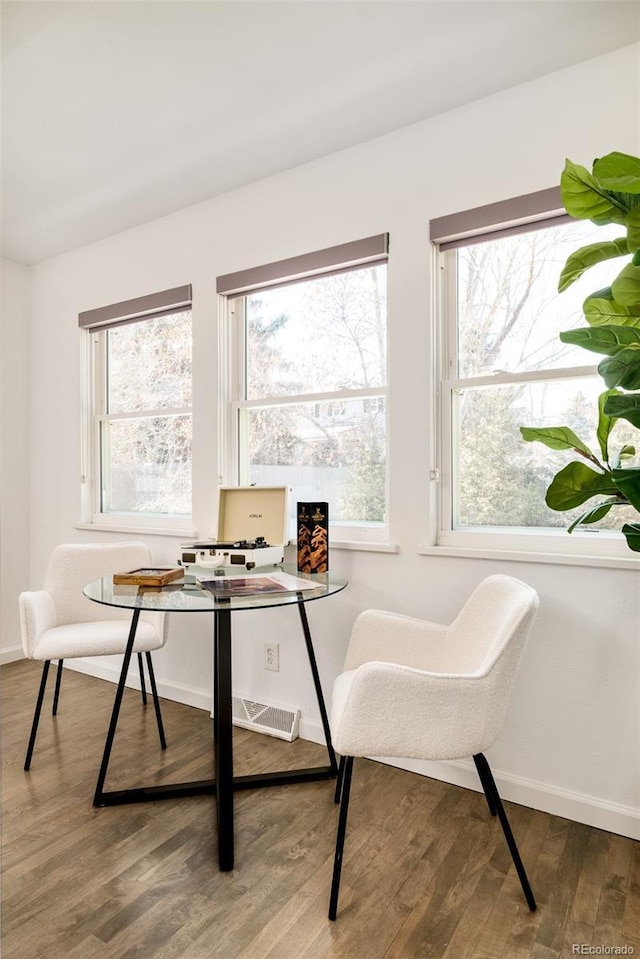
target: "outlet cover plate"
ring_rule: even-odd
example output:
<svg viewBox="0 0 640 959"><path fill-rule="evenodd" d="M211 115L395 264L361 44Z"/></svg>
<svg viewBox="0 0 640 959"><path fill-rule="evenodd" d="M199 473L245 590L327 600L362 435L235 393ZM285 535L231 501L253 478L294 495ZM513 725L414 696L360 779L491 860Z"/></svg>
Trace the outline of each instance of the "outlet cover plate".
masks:
<svg viewBox="0 0 640 959"><path fill-rule="evenodd" d="M268 670L279 671L279 643L264 643L264 668Z"/></svg>

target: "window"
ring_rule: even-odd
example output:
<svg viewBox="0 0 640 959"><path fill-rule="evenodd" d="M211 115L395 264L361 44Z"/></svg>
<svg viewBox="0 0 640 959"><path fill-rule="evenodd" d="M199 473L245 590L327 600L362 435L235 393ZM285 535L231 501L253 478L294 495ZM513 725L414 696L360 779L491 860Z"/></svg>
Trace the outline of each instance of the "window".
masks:
<svg viewBox="0 0 640 959"><path fill-rule="evenodd" d="M191 524L192 357L191 287L183 287L81 314L80 325L85 332L88 350L88 386L87 451L85 467L85 516L102 525L177 528L184 530Z"/></svg>
<svg viewBox="0 0 640 959"><path fill-rule="evenodd" d="M610 282L610 263L594 267L565 293L557 293L559 275L569 253L591 242L619 236L618 226L600 227L562 215L558 190L531 195L541 201L538 218L523 224L506 205L519 205L517 200L469 212L469 219L485 210L484 230L472 229L470 235L442 238L447 218L432 223L432 239L440 230L439 253L442 279L441 410L440 474L441 478L441 543L449 546L469 542L460 534L484 531L537 532L568 527L575 515L549 509L545 503L546 488L556 472L575 455L554 452L538 443L524 443L519 426L567 425L596 449L597 397L606 389L587 351L560 342L559 331L585 325L581 305L588 294ZM611 438L622 447L630 440L631 425L620 419ZM568 552L587 536L593 546L593 532L567 537L563 546ZM598 523L596 529L619 528L620 512ZM501 213L516 223L492 233L505 222L491 217ZM548 219L554 208L558 215Z"/></svg>
<svg viewBox="0 0 640 959"><path fill-rule="evenodd" d="M386 327L386 235L242 273L219 278L218 291L228 293L228 319L233 358L231 371L230 400L232 431L228 439L229 477L241 485L284 485L291 488L291 530L294 526L295 503L299 500L328 501L334 539L381 540L386 523L386 400L387 396ZM268 286L258 282L268 268L273 274Z"/></svg>

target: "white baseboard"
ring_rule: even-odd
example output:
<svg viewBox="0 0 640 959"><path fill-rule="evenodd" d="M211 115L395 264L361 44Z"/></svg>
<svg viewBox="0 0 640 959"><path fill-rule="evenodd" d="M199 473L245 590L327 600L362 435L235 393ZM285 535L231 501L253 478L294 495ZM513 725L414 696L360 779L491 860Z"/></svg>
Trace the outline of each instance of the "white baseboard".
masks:
<svg viewBox="0 0 640 959"><path fill-rule="evenodd" d="M157 680L158 696L186 705L210 711L212 707L212 691L203 690L177 683ZM117 683L120 675L120 666L115 663L110 663L100 659L66 660L64 666L76 671L115 683ZM126 686L131 688L140 689L140 681L137 663L134 657L127 676Z"/></svg>
<svg viewBox="0 0 640 959"><path fill-rule="evenodd" d="M640 840L640 810L591 796L517 776L494 769L493 773L501 796L505 800L633 839ZM449 762L427 762L408 760L394 760L386 758L379 761L426 776L476 791L481 789L473 761L461 760ZM212 695L210 691L172 682L158 681L159 696L212 713ZM113 682L118 682L119 666L101 659L65 660L65 665L80 672ZM300 718L299 737L318 744L325 742L321 723ZM137 664L133 664L126 685L139 690L140 686ZM0 655L0 663L13 661L1 658L14 650L5 650ZM18 655L14 659L22 658L21 646Z"/></svg>
<svg viewBox="0 0 640 959"><path fill-rule="evenodd" d="M0 665L7 664L25 658L22 645L10 647L0 650Z"/></svg>
<svg viewBox="0 0 640 959"><path fill-rule="evenodd" d="M634 839L640 839L640 810L591 796L492 769L500 795L505 800L557 816ZM408 760L396 760L385 758L380 761L443 781L481 792L478 776L472 760L457 760L449 762L424 762Z"/></svg>
<svg viewBox="0 0 640 959"><path fill-rule="evenodd" d="M322 745L325 744L324 732L320 722L306 720L301 716L299 724L299 735L302 739Z"/></svg>
<svg viewBox="0 0 640 959"><path fill-rule="evenodd" d="M492 769L500 795L504 800L634 839L640 839L640 810L598 798L542 783ZM431 762L382 758L378 761L442 781L480 792L481 787L473 760L459 760L448 762ZM301 738L320 744L325 743L321 723L314 723L301 719L299 730Z"/></svg>

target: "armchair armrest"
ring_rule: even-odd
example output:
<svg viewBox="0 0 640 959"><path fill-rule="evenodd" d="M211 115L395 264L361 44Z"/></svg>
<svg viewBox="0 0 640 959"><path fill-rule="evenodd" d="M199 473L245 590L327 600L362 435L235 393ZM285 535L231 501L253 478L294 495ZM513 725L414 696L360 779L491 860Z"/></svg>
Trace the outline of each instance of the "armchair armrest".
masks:
<svg viewBox="0 0 640 959"><path fill-rule="evenodd" d="M57 625L57 613L53 598L49 592L44 590L22 592L19 596L20 621L23 647L25 655L29 658L34 658L37 643L43 633Z"/></svg>
<svg viewBox="0 0 640 959"><path fill-rule="evenodd" d="M168 617L165 612L157 611L146 611L141 614L141 621L147 622L154 627L162 641L160 645L164 646L166 642L168 631Z"/></svg>
<svg viewBox="0 0 640 959"><path fill-rule="evenodd" d="M380 662L370 662L353 671L342 673L335 682L332 709L332 737L334 746L341 755L393 757L435 760L467 757L490 747L499 730L508 704L502 698L493 676L463 676L451 674L435 674L400 665Z"/></svg>
<svg viewBox="0 0 640 959"><path fill-rule="evenodd" d="M368 662L390 662L422 669L438 670L444 667L447 646L446 642L447 626L389 612L377 610L367 610L359 615L354 624L344 666L344 670L351 670Z"/></svg>

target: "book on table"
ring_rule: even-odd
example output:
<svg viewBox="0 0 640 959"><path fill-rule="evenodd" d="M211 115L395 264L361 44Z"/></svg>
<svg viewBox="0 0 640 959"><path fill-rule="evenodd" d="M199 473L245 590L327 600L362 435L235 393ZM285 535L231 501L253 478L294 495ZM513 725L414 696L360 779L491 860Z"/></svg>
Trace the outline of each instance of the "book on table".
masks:
<svg viewBox="0 0 640 959"><path fill-rule="evenodd" d="M279 593L293 593L317 589L320 584L282 572L278 572L271 574L252 574L244 576L224 576L202 577L197 578L198 583L218 598L229 598Z"/></svg>

